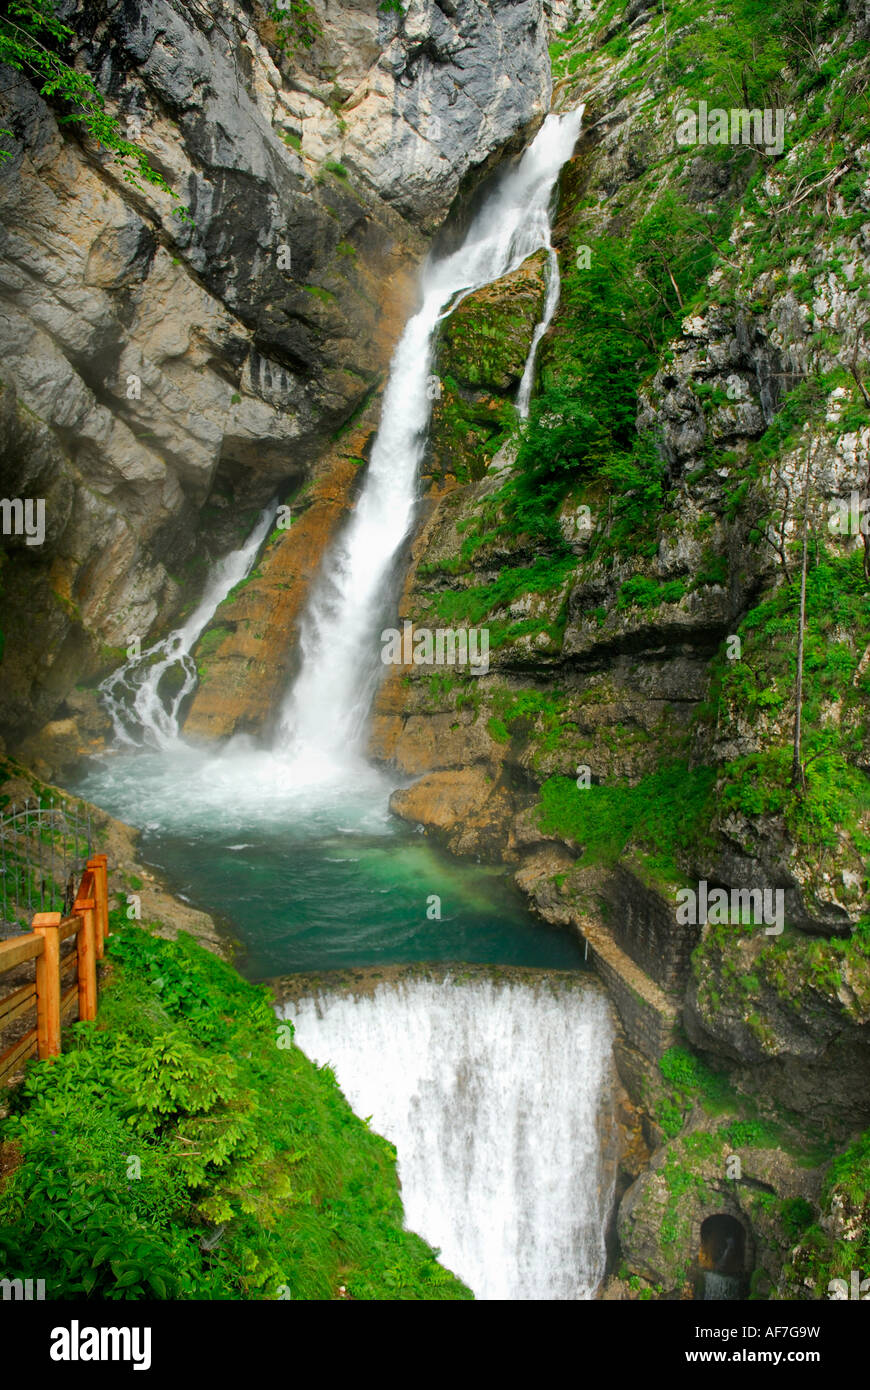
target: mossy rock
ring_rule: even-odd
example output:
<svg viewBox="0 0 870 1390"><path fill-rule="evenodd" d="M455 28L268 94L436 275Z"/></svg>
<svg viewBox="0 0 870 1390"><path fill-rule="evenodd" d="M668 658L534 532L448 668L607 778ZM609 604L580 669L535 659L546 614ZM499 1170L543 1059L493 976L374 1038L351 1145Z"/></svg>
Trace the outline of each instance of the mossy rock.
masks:
<svg viewBox="0 0 870 1390"><path fill-rule="evenodd" d="M547 255L542 251L530 257L516 270L499 281L468 296L444 323L437 359L439 375L451 375L464 386L504 393L513 391L521 380L535 328L542 318L545 300Z"/></svg>

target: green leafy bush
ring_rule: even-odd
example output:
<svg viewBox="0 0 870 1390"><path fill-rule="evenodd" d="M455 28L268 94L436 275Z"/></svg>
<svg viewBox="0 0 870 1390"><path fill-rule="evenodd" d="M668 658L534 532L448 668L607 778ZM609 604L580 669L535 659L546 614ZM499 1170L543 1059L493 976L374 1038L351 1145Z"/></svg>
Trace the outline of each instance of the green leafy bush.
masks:
<svg viewBox="0 0 870 1390"><path fill-rule="evenodd" d="M22 1162L0 1188L0 1266L8 1277L43 1277L51 1298L278 1298L334 1299L341 1284L356 1299L431 1299L471 1297L419 1237L403 1229L393 1148L352 1113L328 1068L317 1069L292 1043L292 1026L279 1027L265 990L246 983L234 970L186 937L171 943L132 926L116 910L107 950L112 976L102 995L98 1024L77 1024L68 1032L64 1054L50 1064L31 1064L0 1132L20 1153Z"/></svg>
<svg viewBox="0 0 870 1390"><path fill-rule="evenodd" d="M621 782L579 789L571 778L553 777L542 785L539 816L542 829L566 836L584 848L581 863L615 862L630 846L644 857L650 868L667 877L679 877L679 856L706 835L713 808L711 797L716 775L711 768L692 768L675 760L643 778L634 787Z"/></svg>

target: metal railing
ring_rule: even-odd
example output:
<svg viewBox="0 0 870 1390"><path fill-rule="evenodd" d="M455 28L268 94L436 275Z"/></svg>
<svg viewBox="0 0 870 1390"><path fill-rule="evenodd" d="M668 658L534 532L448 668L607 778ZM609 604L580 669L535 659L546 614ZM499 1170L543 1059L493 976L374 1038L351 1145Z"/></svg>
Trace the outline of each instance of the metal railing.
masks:
<svg viewBox="0 0 870 1390"><path fill-rule="evenodd" d="M70 808L49 798L47 802L26 800L21 806L13 803L7 814L0 818L0 938L22 930L36 912L59 911L66 916L70 913L76 894L76 886L92 853L92 827L89 811Z"/></svg>

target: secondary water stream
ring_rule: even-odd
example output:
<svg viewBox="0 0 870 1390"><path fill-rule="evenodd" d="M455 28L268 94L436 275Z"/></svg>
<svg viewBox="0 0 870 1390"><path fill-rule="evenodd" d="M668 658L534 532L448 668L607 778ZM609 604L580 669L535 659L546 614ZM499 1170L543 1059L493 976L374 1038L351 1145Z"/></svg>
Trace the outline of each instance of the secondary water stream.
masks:
<svg viewBox="0 0 870 1390"><path fill-rule="evenodd" d="M193 748L178 731L184 703L196 680L194 645L225 595L250 571L271 521L267 508L245 546L217 567L201 604L181 628L115 673L102 687L121 749L90 770L79 789L89 798L144 830L142 850L191 901L228 919L245 947L244 970L254 978L426 960L581 970L583 961L573 935L533 921L504 874L448 859L389 814L388 798L398 779L369 766L364 755L366 721L381 667L378 635L395 600L396 559L414 524L431 402L428 388L439 321L470 291L501 278L541 248L550 252L551 269L544 315L529 354L517 408L527 410L535 353L558 300L558 270L550 239L550 213L556 180L577 139L582 112L547 119L525 153L501 178L472 221L460 248L423 268L420 309L409 322L394 355L379 428L357 507L322 565L303 625L301 672L283 707L275 746L267 750L241 738L220 749ZM331 1060L348 1095L398 1145L408 1223L441 1248L481 1297L591 1297L603 1270L603 1232L610 1198L600 1165L599 1115L612 1039L607 1001L593 987L554 993L524 985L467 989L402 985L355 1003L345 996L296 1007L300 1043L320 1060Z"/></svg>
<svg viewBox="0 0 870 1390"><path fill-rule="evenodd" d="M115 737L122 745L135 747L145 744L169 750L179 738L179 713L187 696L196 688L197 672L192 653L203 631L231 590L250 573L275 514L273 503L264 509L244 545L226 556L213 567L200 602L183 624L140 654L133 656L101 684L99 693L112 718Z"/></svg>

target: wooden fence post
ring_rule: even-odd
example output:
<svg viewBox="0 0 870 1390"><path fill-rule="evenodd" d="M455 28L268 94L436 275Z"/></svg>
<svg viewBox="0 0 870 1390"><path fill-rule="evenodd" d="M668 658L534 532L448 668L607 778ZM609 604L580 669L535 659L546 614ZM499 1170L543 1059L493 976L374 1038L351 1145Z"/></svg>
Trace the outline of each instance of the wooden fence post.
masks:
<svg viewBox="0 0 870 1390"><path fill-rule="evenodd" d="M73 913L81 917L82 923L77 935L77 966L79 1021L90 1021L96 1018L97 1008L95 902L93 897L87 899L77 898L73 908Z"/></svg>
<svg viewBox="0 0 870 1390"><path fill-rule="evenodd" d="M43 950L36 962L38 1056L40 1060L60 1054L60 944L58 928L62 919L60 912L36 913L33 919L33 930L43 938Z"/></svg>
<svg viewBox="0 0 870 1390"><path fill-rule="evenodd" d="M107 866L107 855L99 854L88 859L86 867L92 870L94 875L94 895L96 906L95 945L97 958L102 959L104 955L104 942L109 934Z"/></svg>

